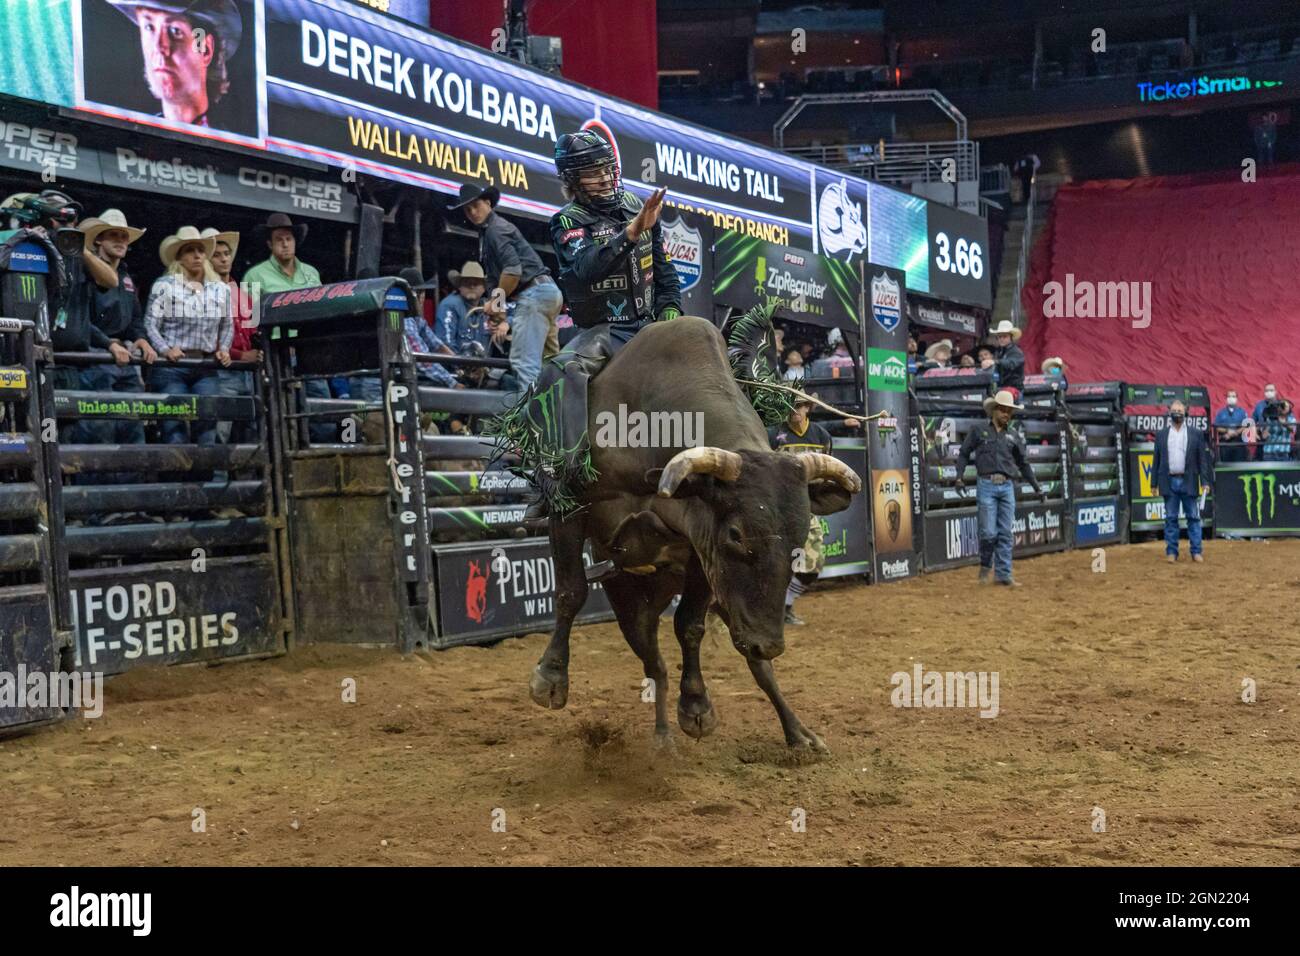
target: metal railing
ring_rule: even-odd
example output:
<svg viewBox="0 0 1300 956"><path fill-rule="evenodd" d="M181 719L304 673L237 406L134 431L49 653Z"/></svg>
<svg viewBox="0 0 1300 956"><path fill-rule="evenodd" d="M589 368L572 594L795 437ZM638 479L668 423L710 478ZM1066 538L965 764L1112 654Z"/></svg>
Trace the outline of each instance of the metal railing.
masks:
<svg viewBox="0 0 1300 956"><path fill-rule="evenodd" d="M988 167L981 167L980 172L980 183L979 190L981 194L996 193L1010 193L1011 172L1007 164L1002 163Z"/></svg>
<svg viewBox="0 0 1300 956"><path fill-rule="evenodd" d="M970 140L917 142L855 143L787 147L784 151L790 155L864 178L895 185L909 185L913 183L952 182L952 175L945 176L945 160L955 161L955 178L959 183L979 179L979 144Z"/></svg>
<svg viewBox="0 0 1300 956"><path fill-rule="evenodd" d="M1016 278L1015 292L1012 304L1012 322L1018 328L1024 329L1021 295L1026 276L1029 252L1032 245L1037 186L1037 176L1035 175L1030 180L1029 193L1027 197L1025 223L1018 260Z"/></svg>

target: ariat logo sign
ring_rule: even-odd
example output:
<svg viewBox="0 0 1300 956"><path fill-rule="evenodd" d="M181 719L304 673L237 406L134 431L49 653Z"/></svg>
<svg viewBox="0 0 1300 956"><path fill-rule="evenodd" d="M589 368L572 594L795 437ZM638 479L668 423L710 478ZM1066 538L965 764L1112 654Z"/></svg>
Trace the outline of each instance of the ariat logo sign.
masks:
<svg viewBox="0 0 1300 956"><path fill-rule="evenodd" d="M1243 484L1247 517L1257 526L1263 526L1265 509L1270 520L1274 517L1276 501L1276 476L1271 474L1256 473L1237 476Z"/></svg>

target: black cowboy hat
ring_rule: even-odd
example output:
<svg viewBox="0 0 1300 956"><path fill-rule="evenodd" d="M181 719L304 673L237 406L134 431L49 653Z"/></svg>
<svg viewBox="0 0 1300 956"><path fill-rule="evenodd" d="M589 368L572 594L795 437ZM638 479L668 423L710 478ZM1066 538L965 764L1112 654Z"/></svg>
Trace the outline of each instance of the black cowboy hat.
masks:
<svg viewBox="0 0 1300 956"><path fill-rule="evenodd" d="M166 13L183 16L219 36L228 59L235 53L241 42L243 31L243 24L240 12L233 0L108 0L109 4L137 23L138 8L151 8Z"/></svg>
<svg viewBox="0 0 1300 956"><path fill-rule="evenodd" d="M437 288L437 284L435 280L431 279L426 279L421 275L420 270L414 267L407 267L400 270L399 277L407 283L414 292L433 290Z"/></svg>
<svg viewBox="0 0 1300 956"><path fill-rule="evenodd" d="M467 183L460 187L458 202L448 207L449 210L457 210L480 198L487 199L494 209L500 198L499 190L494 186L483 187Z"/></svg>
<svg viewBox="0 0 1300 956"><path fill-rule="evenodd" d="M254 232L260 238L266 237L276 229L285 228L291 229L295 235L296 242L300 244L304 241L308 231L308 226L304 223L293 223L290 217L284 213L277 212L269 215L266 223L255 225Z"/></svg>

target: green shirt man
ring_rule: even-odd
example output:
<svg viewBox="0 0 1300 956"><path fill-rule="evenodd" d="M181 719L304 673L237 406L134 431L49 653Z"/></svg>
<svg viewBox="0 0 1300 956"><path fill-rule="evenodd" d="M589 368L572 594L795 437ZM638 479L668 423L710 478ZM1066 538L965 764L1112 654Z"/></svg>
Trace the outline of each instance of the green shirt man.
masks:
<svg viewBox="0 0 1300 956"><path fill-rule="evenodd" d="M317 269L296 258L297 245L306 237L307 228L305 224L293 224L288 216L282 213L275 213L269 217L267 223L258 230L265 235L269 258L249 269L244 276L243 282L257 303L260 295L322 285ZM278 338L280 331L276 327L271 337ZM295 337L297 330L290 330L290 337ZM260 308L255 308L254 314L260 315Z"/></svg>

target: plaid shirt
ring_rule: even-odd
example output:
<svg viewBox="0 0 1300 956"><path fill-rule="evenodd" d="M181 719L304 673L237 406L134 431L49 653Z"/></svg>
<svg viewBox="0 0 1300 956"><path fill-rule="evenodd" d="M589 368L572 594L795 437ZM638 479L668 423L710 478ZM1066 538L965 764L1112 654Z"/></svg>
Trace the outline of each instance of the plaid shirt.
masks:
<svg viewBox="0 0 1300 956"><path fill-rule="evenodd" d="M444 343L422 317L407 316L404 321L404 331L410 350L414 352L433 354L441 351ZM419 376L428 379L441 386L450 388L455 386L456 380L453 374L442 364L420 362L419 367Z"/></svg>
<svg viewBox="0 0 1300 956"><path fill-rule="evenodd" d="M230 349L234 332L230 308L229 288L220 281L205 281L200 291L180 275L168 274L155 281L146 309L145 326L149 341L161 354L174 347L184 350L196 350L211 353Z"/></svg>

